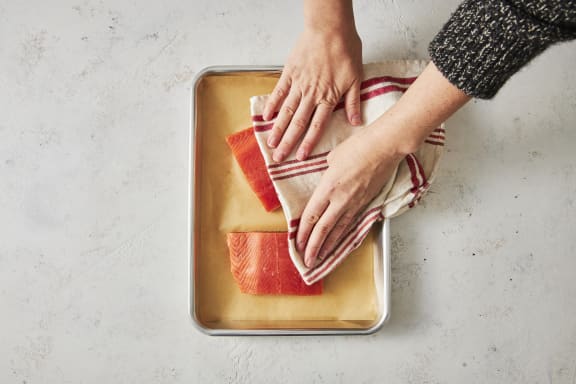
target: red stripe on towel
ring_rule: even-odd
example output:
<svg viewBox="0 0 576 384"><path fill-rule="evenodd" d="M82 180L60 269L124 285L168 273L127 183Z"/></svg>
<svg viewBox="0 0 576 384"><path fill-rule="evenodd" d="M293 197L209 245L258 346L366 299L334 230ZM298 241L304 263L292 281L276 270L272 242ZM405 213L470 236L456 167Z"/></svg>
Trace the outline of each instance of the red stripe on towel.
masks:
<svg viewBox="0 0 576 384"><path fill-rule="evenodd" d="M389 85L384 87L375 89L369 92L360 95L361 102L380 95L392 92L405 92L408 88L395 85Z"/></svg>
<svg viewBox="0 0 576 384"><path fill-rule="evenodd" d="M379 77L374 77L370 79L365 80L360 83L360 89L367 88L380 83L390 83L407 84L409 85L416 81L416 77L404 77L384 76Z"/></svg>
<svg viewBox="0 0 576 384"><path fill-rule="evenodd" d="M411 176L412 186L411 191L412 193L416 193L419 183L419 182L416 169L416 165L414 164L414 160L412 159L412 155L408 155L407 157L406 155L406 162L409 168Z"/></svg>
<svg viewBox="0 0 576 384"><path fill-rule="evenodd" d="M360 95L360 101L365 101L381 95L386 94L392 92L405 92L407 88L395 85L388 85L383 87L374 89L374 90L364 93ZM344 108L345 104L343 100L342 102L338 103L334 109L335 111Z"/></svg>
<svg viewBox="0 0 576 384"><path fill-rule="evenodd" d="M429 185L422 167L416 156L413 154L409 154L406 158L408 164L412 175L412 179L413 187L411 191L414 195L411 202L408 204L409 208L413 208L420 198L423 188L427 188ZM416 180L416 183L413 181Z"/></svg>
<svg viewBox="0 0 576 384"><path fill-rule="evenodd" d="M395 77L389 76L384 76L378 77L368 79L361 82L360 89L364 89L377 84L386 82L393 83L408 85L412 84L416 79L416 77L402 78Z"/></svg>
<svg viewBox="0 0 576 384"><path fill-rule="evenodd" d="M271 130L273 127L273 123L268 123L270 124L260 125L253 125L254 131L259 133L261 132L265 132Z"/></svg>
<svg viewBox="0 0 576 384"><path fill-rule="evenodd" d="M413 158L416 164L422 180L422 185L423 187L427 187L429 185L427 179L427 178L422 165L418 159L414 154L413 157Z"/></svg>
<svg viewBox="0 0 576 384"><path fill-rule="evenodd" d="M255 122L262 122L271 120L277 117L278 116L278 112L275 112L272 117L272 118L268 120L264 120L263 116L261 115L253 115L252 117L252 121Z"/></svg>
<svg viewBox="0 0 576 384"><path fill-rule="evenodd" d="M302 164L287 168L280 169L268 171L271 176L276 175L288 172L293 170L300 169L308 167L312 167L314 166L327 164L327 163L326 159L325 159L315 162Z"/></svg>
<svg viewBox="0 0 576 384"><path fill-rule="evenodd" d="M297 218L290 220L289 225L289 227L297 227L299 224L301 219L300 218Z"/></svg>
<svg viewBox="0 0 576 384"><path fill-rule="evenodd" d="M287 175L272 177L272 180L277 181L286 179L291 178L296 176L300 176L306 174L324 171L324 170L328 169L328 165L323 167L317 168L291 174Z"/></svg>
<svg viewBox="0 0 576 384"><path fill-rule="evenodd" d="M430 140L425 140L425 144L426 143L433 145L444 146L444 143L436 141Z"/></svg>
<svg viewBox="0 0 576 384"><path fill-rule="evenodd" d="M300 162L304 162L315 159L327 156L330 152L328 151L326 152L325 152L310 156L305 160L297 160L297 159L285 161L284 162L272 164L268 165L268 169L272 169L280 167L287 165L296 163Z"/></svg>

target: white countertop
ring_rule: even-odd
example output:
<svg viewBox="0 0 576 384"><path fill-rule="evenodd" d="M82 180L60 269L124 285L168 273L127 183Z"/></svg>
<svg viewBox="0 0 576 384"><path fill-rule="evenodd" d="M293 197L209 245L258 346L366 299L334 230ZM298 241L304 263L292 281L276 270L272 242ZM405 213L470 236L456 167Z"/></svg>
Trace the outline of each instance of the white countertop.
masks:
<svg viewBox="0 0 576 384"><path fill-rule="evenodd" d="M281 64L302 25L299 3L284 1L176 1L144 2L121 0L4 1L0 2L0 378L1 383L444 383L576 383L576 102L576 43L555 46L514 77L492 102L472 102L448 122L448 144L440 175L423 205L392 222L393 262L392 317L380 333L366 337L213 338L195 331L188 316L186 232L189 92L193 75L209 64ZM363 0L355 3L366 62L384 59L426 57L426 46L458 1L422 1L380 2Z"/></svg>

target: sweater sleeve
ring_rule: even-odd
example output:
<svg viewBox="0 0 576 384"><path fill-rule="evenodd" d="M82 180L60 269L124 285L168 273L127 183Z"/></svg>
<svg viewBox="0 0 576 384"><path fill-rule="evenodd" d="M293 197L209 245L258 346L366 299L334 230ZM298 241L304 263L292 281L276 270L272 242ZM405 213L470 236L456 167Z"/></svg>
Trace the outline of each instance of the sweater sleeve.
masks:
<svg viewBox="0 0 576 384"><path fill-rule="evenodd" d="M487 99L492 98L508 79L522 67L552 44L576 38L576 0L466 0L458 8L429 45L429 53L433 62L449 81L469 96Z"/></svg>

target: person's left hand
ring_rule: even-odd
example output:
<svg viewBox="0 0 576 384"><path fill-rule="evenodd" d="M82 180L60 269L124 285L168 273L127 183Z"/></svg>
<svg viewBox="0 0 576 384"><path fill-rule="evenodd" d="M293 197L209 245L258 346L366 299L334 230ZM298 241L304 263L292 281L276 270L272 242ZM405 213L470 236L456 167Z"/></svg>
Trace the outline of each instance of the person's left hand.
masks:
<svg viewBox="0 0 576 384"><path fill-rule="evenodd" d="M362 75L362 43L354 27L352 19L351 25L334 30L325 30L324 26L305 29L292 52L273 91L267 101L263 115L265 121L273 118L274 112L278 110L278 115L274 123L268 139L268 145L273 148L273 160L277 162L283 161L298 144L297 160L305 160L318 142L335 108L342 97L349 122L353 125L361 125L360 98L360 87Z"/></svg>
<svg viewBox="0 0 576 384"><path fill-rule="evenodd" d="M327 158L329 167L324 174L302 213L296 240L296 246L299 252L304 252L304 262L307 267L311 267L331 253L339 242L348 232L363 209L385 186L402 157L395 152L383 150L383 145L364 132L352 136L334 148Z"/></svg>

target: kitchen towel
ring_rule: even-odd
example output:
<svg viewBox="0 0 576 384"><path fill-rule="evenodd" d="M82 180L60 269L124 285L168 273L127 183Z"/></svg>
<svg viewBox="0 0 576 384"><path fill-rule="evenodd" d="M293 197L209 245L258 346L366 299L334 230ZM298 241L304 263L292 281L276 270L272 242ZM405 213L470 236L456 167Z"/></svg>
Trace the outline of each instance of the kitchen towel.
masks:
<svg viewBox="0 0 576 384"><path fill-rule="evenodd" d="M443 125L433 131L417 152L409 155L401 162L388 182L379 195L368 205L356 221L351 230L343 239L333 253L312 268L305 267L303 256L296 250L295 243L299 220L305 206L327 167L327 154L337 145L351 135L374 121L396 102L424 68L427 62L418 60L399 60L364 65L364 80L361 84L361 108L364 126L350 126L342 103L337 106L319 142L306 161L297 161L293 153L282 162L277 163L272 160L273 149L268 147L266 142L274 121L264 121L262 115L268 95L251 97L251 112L255 135L283 209L288 226L288 238L290 255L293 262L306 284L312 284L323 278L338 266L352 251L358 247L376 221L397 216L414 206L428 189L435 176L445 141L445 131Z"/></svg>

